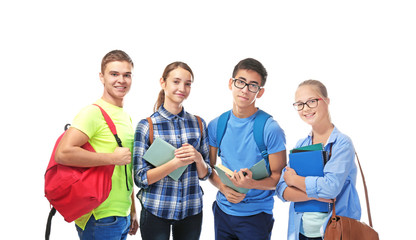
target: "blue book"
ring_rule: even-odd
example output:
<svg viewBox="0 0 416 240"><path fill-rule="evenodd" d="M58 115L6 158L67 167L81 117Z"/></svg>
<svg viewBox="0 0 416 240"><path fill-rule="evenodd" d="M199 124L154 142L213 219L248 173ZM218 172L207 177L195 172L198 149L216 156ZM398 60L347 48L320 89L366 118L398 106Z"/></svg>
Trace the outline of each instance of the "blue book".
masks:
<svg viewBox="0 0 416 240"><path fill-rule="evenodd" d="M290 167L294 169L299 176L307 177L308 176L313 176L324 177L324 168L326 156L326 152L322 150L316 150L314 151L310 151L291 153L289 155L289 163ZM294 202L295 212L329 212L330 208L329 203L326 203L315 200L311 200L303 202Z"/></svg>

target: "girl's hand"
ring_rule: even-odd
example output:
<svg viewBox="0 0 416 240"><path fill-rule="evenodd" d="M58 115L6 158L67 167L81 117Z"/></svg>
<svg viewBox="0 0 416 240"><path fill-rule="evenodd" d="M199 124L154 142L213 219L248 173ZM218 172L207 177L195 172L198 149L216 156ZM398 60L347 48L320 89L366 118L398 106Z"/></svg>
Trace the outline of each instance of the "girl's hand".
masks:
<svg viewBox="0 0 416 240"><path fill-rule="evenodd" d="M294 182L296 177L298 176L295 170L287 166L285 168L286 170L284 174L284 179L287 185L291 187L294 186Z"/></svg>
<svg viewBox="0 0 416 240"><path fill-rule="evenodd" d="M203 159L201 154L191 145L187 143L184 143L181 148L175 150L175 157L182 160L183 161L190 161L190 163L194 162L198 163L203 162Z"/></svg>

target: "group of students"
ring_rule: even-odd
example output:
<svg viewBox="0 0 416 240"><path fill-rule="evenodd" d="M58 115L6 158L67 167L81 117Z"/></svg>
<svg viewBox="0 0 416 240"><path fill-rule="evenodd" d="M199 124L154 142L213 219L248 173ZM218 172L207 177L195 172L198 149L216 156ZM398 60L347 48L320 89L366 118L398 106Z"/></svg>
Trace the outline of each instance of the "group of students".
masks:
<svg viewBox="0 0 416 240"><path fill-rule="evenodd" d="M355 187L357 170L354 160L354 147L349 137L339 131L331 121L328 107L330 102L325 86L317 80L303 81L296 90L294 106L302 120L312 126L309 136L297 142L296 147L322 143L331 156L324 168L324 177L302 177L286 164L286 143L284 131L272 117L265 122L263 136L268 155L266 159L270 172L269 177L255 181L249 168L264 158L253 137L253 125L259 110L256 106L256 99L264 95L267 71L260 62L252 58L244 59L237 64L228 83L233 99L232 108L222 139L217 139L218 116L207 125L203 118L200 125L197 117L185 111L183 104L189 95L194 79L193 70L184 62L174 62L167 65L159 81L161 89L150 120L145 118L138 123L135 131L130 117L123 109L124 98L129 91L132 82L133 60L122 50L114 50L104 55L99 76L104 88L103 96L95 102L109 114L116 126L124 147L118 147L98 108L90 105L81 110L74 119L71 127L64 136L56 152L56 162L67 165L85 167L115 164L110 195L100 206L75 221L79 239L126 239L128 234L135 235L139 228L143 240L168 240L172 234L173 239L186 240L199 239L202 227L203 191L199 182L208 179L219 190L212 208L214 217L215 239L270 239L274 221L273 214L274 196L291 203L289 212L288 239L321 239L331 213L312 212L304 213L295 211L293 203L311 200L329 202L335 198L337 215L360 219L361 212L359 199ZM161 138L177 148L174 158L165 164L155 167L142 158L150 146L151 138ZM217 156L221 157L221 163L234 171L233 177L228 176L235 186L251 189L245 194L240 193L222 183L213 167L217 164ZM139 189L137 197L141 205L140 220L136 214L133 181ZM187 168L178 180L174 180L167 175L183 165ZM88 141L97 152L90 152L81 148ZM125 165L127 169L128 188L126 188Z"/></svg>

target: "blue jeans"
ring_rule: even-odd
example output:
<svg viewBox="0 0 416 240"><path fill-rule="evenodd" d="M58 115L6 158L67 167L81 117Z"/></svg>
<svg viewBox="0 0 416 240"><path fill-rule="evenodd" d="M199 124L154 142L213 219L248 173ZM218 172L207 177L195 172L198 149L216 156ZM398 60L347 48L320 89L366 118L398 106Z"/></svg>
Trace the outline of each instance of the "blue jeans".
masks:
<svg viewBox="0 0 416 240"><path fill-rule="evenodd" d="M124 217L113 216L104 218L98 220L92 215L89 220L84 230L76 225L76 229L77 229L80 240L125 240L128 234L130 226L130 216Z"/></svg>
<svg viewBox="0 0 416 240"><path fill-rule="evenodd" d="M274 219L272 215L263 212L255 215L249 216L237 216L229 215L222 211L217 204L215 200L212 207L214 216L215 240L241 240L245 239L256 240L270 240L274 222Z"/></svg>
<svg viewBox="0 0 416 240"><path fill-rule="evenodd" d="M202 224L202 212L196 215L190 216L185 218L181 220L173 220L161 218L156 216L152 214L148 211L142 207L140 219L140 229L142 240L169 240L170 236L170 230L172 225L172 231L173 239L178 240L198 240L200 236Z"/></svg>

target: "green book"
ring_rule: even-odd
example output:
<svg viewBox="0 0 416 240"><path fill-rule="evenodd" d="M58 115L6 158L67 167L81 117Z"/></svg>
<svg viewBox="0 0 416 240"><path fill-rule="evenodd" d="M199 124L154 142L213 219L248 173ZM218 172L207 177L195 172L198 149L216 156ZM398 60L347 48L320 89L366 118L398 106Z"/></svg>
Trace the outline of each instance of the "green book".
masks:
<svg viewBox="0 0 416 240"><path fill-rule="evenodd" d="M317 143L319 144L315 144L302 147L297 148L290 150L290 153L302 152L307 151L321 151L325 148L323 148L323 144L321 143Z"/></svg>
<svg viewBox="0 0 416 240"><path fill-rule="evenodd" d="M236 187L226 175L233 176L234 172L221 164L217 164L215 167L217 173L221 180L224 184L238 192L246 194L249 190L250 189L244 188ZM264 159L262 159L262 160L254 165L250 168L249 169L252 173L252 178L256 180L260 180L264 178L269 177L269 173L266 167L266 163Z"/></svg>
<svg viewBox="0 0 416 240"><path fill-rule="evenodd" d="M155 139L152 144L148 149L143 156L143 160L144 159L151 164L156 167L164 164L168 162L174 158L175 157L174 153L176 149L176 148L167 142L160 138L155 138ZM176 181L177 180L178 180L183 173L187 167L188 166L183 166L179 168L167 175Z"/></svg>

